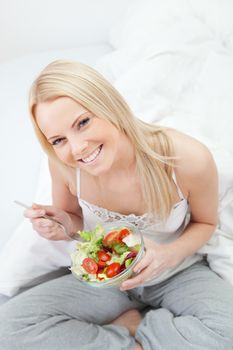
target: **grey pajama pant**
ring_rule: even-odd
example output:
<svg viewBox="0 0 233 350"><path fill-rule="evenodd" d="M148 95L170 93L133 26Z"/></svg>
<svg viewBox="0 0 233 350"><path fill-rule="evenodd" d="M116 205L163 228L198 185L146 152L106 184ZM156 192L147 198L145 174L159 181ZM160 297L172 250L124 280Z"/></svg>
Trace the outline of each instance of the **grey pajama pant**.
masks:
<svg viewBox="0 0 233 350"><path fill-rule="evenodd" d="M135 337L145 350L233 350L233 287L210 270L205 262L198 262L165 281L153 286L137 288L126 293L121 292L116 289L101 289L84 286L69 274L37 286L13 298L0 307L0 350L111 350L134 349L135 339L130 336L126 328L108 324L124 311L134 308L142 310L149 305L149 311L143 313L145 315L137 330Z"/></svg>

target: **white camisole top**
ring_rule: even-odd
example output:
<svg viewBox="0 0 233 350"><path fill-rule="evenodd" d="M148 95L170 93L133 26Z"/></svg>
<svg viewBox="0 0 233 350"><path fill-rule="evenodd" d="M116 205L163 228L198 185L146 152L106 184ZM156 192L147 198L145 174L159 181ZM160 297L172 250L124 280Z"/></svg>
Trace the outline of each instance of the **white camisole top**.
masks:
<svg viewBox="0 0 233 350"><path fill-rule="evenodd" d="M103 227L113 222L113 226L117 226L117 221L128 223L135 226L142 232L143 236L155 241L160 244L164 244L169 243L177 239L182 234L190 219L189 206L187 199L183 195L176 181L175 173L173 173L173 180L176 185L180 200L173 206L169 216L165 222L157 222L153 219L149 218L148 214L144 214L140 216L133 214L126 215L103 208L90 203L80 197L80 190L81 186L80 179L80 170L78 167L77 172L77 194L80 206L82 210L83 218L84 230L93 230L97 224L101 224ZM186 257L179 265L164 272L142 285L145 286L152 285L163 281L178 272L190 266L196 262L202 260L202 256L196 253L191 256Z"/></svg>

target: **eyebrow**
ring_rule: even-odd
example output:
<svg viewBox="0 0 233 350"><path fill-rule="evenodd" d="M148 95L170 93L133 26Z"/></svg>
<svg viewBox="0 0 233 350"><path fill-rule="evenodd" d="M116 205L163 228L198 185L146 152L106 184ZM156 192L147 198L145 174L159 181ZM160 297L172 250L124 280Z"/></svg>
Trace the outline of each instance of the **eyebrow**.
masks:
<svg viewBox="0 0 233 350"><path fill-rule="evenodd" d="M87 111L83 113L77 117L74 121L71 126L71 128L73 128L79 119L83 116L87 114L89 114L91 113ZM50 137L47 139L48 141L55 138L60 137L60 135L56 135L51 137Z"/></svg>

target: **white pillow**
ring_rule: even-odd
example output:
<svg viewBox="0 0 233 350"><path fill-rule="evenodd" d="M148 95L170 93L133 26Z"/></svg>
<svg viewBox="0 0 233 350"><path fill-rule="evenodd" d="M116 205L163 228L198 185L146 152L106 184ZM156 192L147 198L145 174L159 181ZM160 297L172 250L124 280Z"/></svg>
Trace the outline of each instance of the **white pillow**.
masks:
<svg viewBox="0 0 233 350"><path fill-rule="evenodd" d="M70 266L70 254L74 249L75 241L51 241L43 238L34 231L29 220L25 218L21 224L17 228L12 236L6 244L0 256L0 293L9 296L15 295L22 287L32 283L38 277L59 269L61 267L66 266ZM41 165L39 175L39 180L34 202L42 204L51 204L51 182L48 167L47 157L44 156L41 161Z"/></svg>
<svg viewBox="0 0 233 350"><path fill-rule="evenodd" d="M148 45L153 42L158 49L164 49L168 46L178 46L191 43L198 44L199 40L209 41L214 36L218 37L219 41L224 40L226 45L233 28L232 16L233 10L233 4L232 0L192 0L188 1L184 0L147 0L145 5L145 0L131 0L124 16L121 17L112 28L110 32L109 39L112 46L117 49L125 47L139 47L143 50L148 48ZM224 37L228 37L226 41Z"/></svg>

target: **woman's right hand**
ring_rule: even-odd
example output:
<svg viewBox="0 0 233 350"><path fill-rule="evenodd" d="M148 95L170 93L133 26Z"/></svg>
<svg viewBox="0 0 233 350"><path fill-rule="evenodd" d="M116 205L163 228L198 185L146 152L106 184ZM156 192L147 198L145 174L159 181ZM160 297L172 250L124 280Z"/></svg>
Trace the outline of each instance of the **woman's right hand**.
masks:
<svg viewBox="0 0 233 350"><path fill-rule="evenodd" d="M41 205L33 203L31 208L25 210L24 215L26 218L30 219L34 230L41 236L47 239L52 240L69 240L69 237L65 233L62 227L57 223L53 221L48 219L42 218L43 215L49 215L63 225L69 233L70 222L70 218L69 214L64 211L53 206L49 206Z"/></svg>

